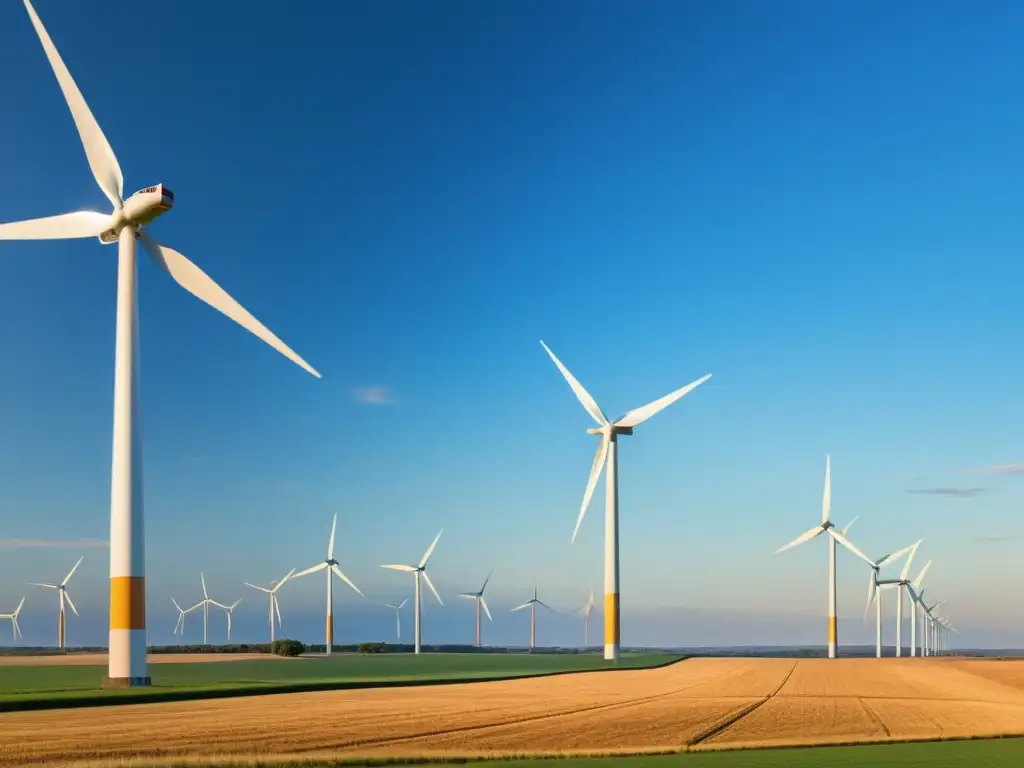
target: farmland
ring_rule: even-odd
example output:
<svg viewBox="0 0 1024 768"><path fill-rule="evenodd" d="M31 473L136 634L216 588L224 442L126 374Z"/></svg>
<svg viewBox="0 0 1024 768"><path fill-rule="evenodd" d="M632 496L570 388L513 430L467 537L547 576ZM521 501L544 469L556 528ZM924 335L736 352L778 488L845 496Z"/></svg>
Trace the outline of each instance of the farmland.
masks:
<svg viewBox="0 0 1024 768"><path fill-rule="evenodd" d="M104 656L95 654L42 656L38 657L0 656L0 711L30 707L77 706L134 701L154 701L282 691L320 690L467 680L484 680L600 669L607 665L597 654L445 654L412 655L408 654L344 654L325 657L284 658L260 655L233 655L227 660L212 654L151 656L152 687L123 690L104 690L100 688L106 669ZM645 654L623 654L619 668L640 668L670 663L679 657L649 652Z"/></svg>
<svg viewBox="0 0 1024 768"><path fill-rule="evenodd" d="M1007 667L1009 684L992 679L1000 667L1021 662L956 661L947 659L704 659L690 659L667 667L423 687L379 688L151 704L7 713L0 717L0 744L13 745L0 754L0 766L68 764L72 761L136 761L137 765L178 764L190 759L258 758L269 763L316 759L539 756L639 754L671 750L697 752L768 747L1024 735L1024 690L1014 684L1016 666Z"/></svg>

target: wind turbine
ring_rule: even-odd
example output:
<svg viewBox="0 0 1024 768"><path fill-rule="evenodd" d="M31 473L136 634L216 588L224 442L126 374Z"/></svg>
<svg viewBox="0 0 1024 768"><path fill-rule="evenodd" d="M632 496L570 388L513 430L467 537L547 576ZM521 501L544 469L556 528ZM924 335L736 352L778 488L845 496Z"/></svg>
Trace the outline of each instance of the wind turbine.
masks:
<svg viewBox="0 0 1024 768"><path fill-rule="evenodd" d="M12 621L12 627L13 639L15 643L21 638L21 634L19 622L19 615L25 601L25 597L23 596L14 612L9 614L0 614L0 620L7 619Z"/></svg>
<svg viewBox="0 0 1024 768"><path fill-rule="evenodd" d="M934 655L937 649L936 626L936 621L933 610L946 602L944 598L924 608L927 630L926 635L927 639L926 648L926 652L929 656Z"/></svg>
<svg viewBox="0 0 1024 768"><path fill-rule="evenodd" d="M868 598L865 607L864 616L865 620L871 605L880 591L894 587L898 588L904 582L900 579L890 580L879 580L879 569L886 564L897 560L907 553L911 554L904 569L904 574L909 570L909 566L915 552L921 541L920 540L890 555L885 556L872 564L869 576ZM883 654L882 641L882 609L880 596L875 604L876 610L876 658L881 658ZM897 605L897 650L901 643L902 605Z"/></svg>
<svg viewBox="0 0 1024 768"><path fill-rule="evenodd" d="M911 616L911 638L910 653L911 657L915 657L917 650L917 619L921 603L921 585L933 561L929 560L915 579L906 585L910 600Z"/></svg>
<svg viewBox="0 0 1024 768"><path fill-rule="evenodd" d="M607 463L609 468L606 478L605 553L605 621L604 656L605 660L618 660L620 651L619 559L618 546L619 511L618 506L618 458L617 443L619 435L633 435L633 429L684 396L711 377L709 374L647 405L631 410L614 422L610 422L603 414L596 402L542 340L542 346L556 365L585 409L598 426L587 430L589 434L601 435L601 442L596 453L572 537L574 541L603 469Z"/></svg>
<svg viewBox="0 0 1024 768"><path fill-rule="evenodd" d="M232 616L234 608L245 598L240 598L230 605L222 604L216 601L210 601L212 605L214 605L225 611L227 618L227 643L231 642Z"/></svg>
<svg viewBox="0 0 1024 768"><path fill-rule="evenodd" d="M333 586L332 573L346 583L355 591L362 596L363 594L359 589L340 569L338 562L333 556L336 529L337 513L334 514L326 558L318 563L296 574L291 578L299 578L326 569L327 590L326 609L325 650L327 656L332 655L332 650L334 635L333 606Z"/></svg>
<svg viewBox="0 0 1024 768"><path fill-rule="evenodd" d="M465 599L471 599L475 601L476 612L475 623L476 636L475 643L475 647L481 647L481 606L492 623L493 619L490 613L484 597L484 593L491 574L489 573L479 592L474 592L460 593L459 597Z"/></svg>
<svg viewBox="0 0 1024 768"><path fill-rule="evenodd" d="M224 606L210 598L208 593L204 575L201 571L201 580L204 599L188 610L190 611L199 607L203 607L203 644L208 645L208 634L209 606L214 605L223 608Z"/></svg>
<svg viewBox="0 0 1024 768"><path fill-rule="evenodd" d="M515 612L530 607L530 651L534 650L535 646L536 612L536 606L540 605L546 608L550 611L555 612L552 608L538 598L538 588L536 582L532 599L512 609L511 612Z"/></svg>
<svg viewBox="0 0 1024 768"><path fill-rule="evenodd" d="M831 502L830 456L827 456L825 479L822 503L822 522L810 529L793 541L776 550L777 554L811 540L824 533L829 535L828 614L828 658L836 658L838 645L836 609L837 597L836 564L836 543L838 543L874 568L876 564L862 552L841 532L836 530L829 518ZM852 521L847 527L851 527Z"/></svg>
<svg viewBox="0 0 1024 768"><path fill-rule="evenodd" d="M98 237L102 244L118 243L118 264L110 534L111 573L108 684L117 687L150 684L147 667L145 621L145 553L142 469L141 408L139 397L136 240L169 276L191 294L229 317L317 378L320 374L259 322L198 267L178 251L157 243L144 228L173 206L174 196L162 183L141 190L123 201L123 174L114 153L29 0L23 1L74 120L92 173L113 207L111 214L83 211L0 225L0 240L48 240Z"/></svg>
<svg viewBox="0 0 1024 768"><path fill-rule="evenodd" d="M182 609L180 605L177 603L176 599L172 597L171 600L179 613L177 621L174 629L173 634L178 635L183 639L184 623L185 615L196 609L202 605L202 603L198 603L190 608L188 609Z"/></svg>
<svg viewBox="0 0 1024 768"><path fill-rule="evenodd" d="M585 640L584 647L589 647L589 617L595 605L594 593L592 588L589 593L588 601L580 610L584 618L584 638Z"/></svg>
<svg viewBox="0 0 1024 768"><path fill-rule="evenodd" d="M276 593L293 575L296 569L294 568L280 580L272 581L269 588L255 585L248 582L243 582L248 586L268 594L269 605L268 612L268 620L270 631L270 642L273 643L275 639L274 618L276 612L278 626L281 626L281 618L278 601Z"/></svg>
<svg viewBox="0 0 1024 768"><path fill-rule="evenodd" d="M398 571L414 573L415 583L414 606L414 653L419 655L421 647L421 617L422 599L421 576L435 596L439 603L443 606L443 602L426 572L426 566L443 532L443 527L437 535L419 562L418 566L394 564L385 564L380 567Z"/></svg>
<svg viewBox="0 0 1024 768"><path fill-rule="evenodd" d="M32 583L33 585L57 590L59 595L58 643L58 648L63 649L66 645L66 632L65 601L77 617L79 615L67 590L67 584L77 569L84 558L82 555L64 579L59 585L44 583Z"/></svg>
<svg viewBox="0 0 1024 768"><path fill-rule="evenodd" d="M408 601L408 598L404 598L397 606L386 602L384 605L394 610L396 615L396 643L400 644L401 638L400 610L405 606Z"/></svg>

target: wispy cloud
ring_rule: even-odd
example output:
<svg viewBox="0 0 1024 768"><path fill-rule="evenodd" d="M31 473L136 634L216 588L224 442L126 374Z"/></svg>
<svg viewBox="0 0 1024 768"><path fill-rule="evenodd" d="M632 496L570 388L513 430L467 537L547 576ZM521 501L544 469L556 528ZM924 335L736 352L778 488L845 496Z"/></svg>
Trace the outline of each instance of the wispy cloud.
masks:
<svg viewBox="0 0 1024 768"><path fill-rule="evenodd" d="M986 467L963 469L959 470L960 473L965 474L998 475L1013 475L1024 474L1024 462L1011 463Z"/></svg>
<svg viewBox="0 0 1024 768"><path fill-rule="evenodd" d="M913 489L908 491L908 493L944 496L950 498L971 498L977 496L987 490L983 488L936 487L936 488Z"/></svg>
<svg viewBox="0 0 1024 768"><path fill-rule="evenodd" d="M970 540L975 543L1001 543L1015 541L1024 540L1024 535L974 535Z"/></svg>
<svg viewBox="0 0 1024 768"><path fill-rule="evenodd" d="M0 540L0 548L16 549L31 548L104 548L108 546L109 540L89 538L66 540L32 539L6 538Z"/></svg>
<svg viewBox="0 0 1024 768"><path fill-rule="evenodd" d="M369 405L393 405L395 402L391 395L391 388L387 386L368 386L356 388L353 392L354 399L358 402Z"/></svg>

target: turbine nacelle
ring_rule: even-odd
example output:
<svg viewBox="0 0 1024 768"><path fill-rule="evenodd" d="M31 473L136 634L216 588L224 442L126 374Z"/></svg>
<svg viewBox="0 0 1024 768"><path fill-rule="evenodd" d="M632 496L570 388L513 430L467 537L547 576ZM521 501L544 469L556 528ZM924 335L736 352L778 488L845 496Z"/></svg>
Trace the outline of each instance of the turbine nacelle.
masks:
<svg viewBox="0 0 1024 768"><path fill-rule="evenodd" d="M622 427L611 424L607 424L602 427L588 428L587 431L589 434L610 437L620 435L633 435L634 432L633 427Z"/></svg>
<svg viewBox="0 0 1024 768"><path fill-rule="evenodd" d="M111 226L98 236L102 244L112 244L118 241L120 229L129 224L139 227L145 226L173 207L174 199L174 194L161 183L138 191L129 198L121 207L114 211L111 220Z"/></svg>

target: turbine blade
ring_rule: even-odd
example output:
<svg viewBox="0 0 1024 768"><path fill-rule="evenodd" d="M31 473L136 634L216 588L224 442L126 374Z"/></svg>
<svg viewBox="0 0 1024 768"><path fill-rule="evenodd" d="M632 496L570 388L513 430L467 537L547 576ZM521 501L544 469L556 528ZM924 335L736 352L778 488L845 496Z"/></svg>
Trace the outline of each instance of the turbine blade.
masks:
<svg viewBox="0 0 1024 768"><path fill-rule="evenodd" d="M540 343L556 365L574 392L581 403L594 420L600 426L608 425L608 421L601 411L596 402L541 339Z"/></svg>
<svg viewBox="0 0 1024 768"><path fill-rule="evenodd" d="M328 548L327 560L333 559L333 555L335 539L337 517L337 513L335 513L332 521L332 525Z"/></svg>
<svg viewBox="0 0 1024 768"><path fill-rule="evenodd" d="M397 607L398 610L402 609L407 603L408 602L408 598L406 598L402 600L402 601Z"/></svg>
<svg viewBox="0 0 1024 768"><path fill-rule="evenodd" d="M202 587L204 595L204 599L209 599L207 589L205 582L205 576L201 571L201 577Z"/></svg>
<svg viewBox="0 0 1024 768"><path fill-rule="evenodd" d="M443 532L443 527L426 551L419 563L419 568L424 568L427 564Z"/></svg>
<svg viewBox="0 0 1024 768"><path fill-rule="evenodd" d="M407 565L386 564L379 567L405 572L414 572L417 570L415 567Z"/></svg>
<svg viewBox="0 0 1024 768"><path fill-rule="evenodd" d="M96 237L109 227L112 216L88 211L81 211L54 216L0 224L0 240L33 240L70 239Z"/></svg>
<svg viewBox="0 0 1024 768"><path fill-rule="evenodd" d="M480 600L481 604L489 620L493 622L493 618L485 600L481 595Z"/></svg>
<svg viewBox="0 0 1024 768"><path fill-rule="evenodd" d="M275 592L295 574L297 569L293 568L272 588Z"/></svg>
<svg viewBox="0 0 1024 768"><path fill-rule="evenodd" d="M843 535L848 535L848 532L859 518L859 515L853 518L842 530Z"/></svg>
<svg viewBox="0 0 1024 768"><path fill-rule="evenodd" d="M14 617L17 618L25 602L25 597L23 596L20 601L14 613Z"/></svg>
<svg viewBox="0 0 1024 768"><path fill-rule="evenodd" d="M913 586L915 590L919 590L923 582L925 576L930 568L932 562L930 559L925 565L914 581Z"/></svg>
<svg viewBox="0 0 1024 768"><path fill-rule="evenodd" d="M248 586L267 593L271 593L271 589L249 583L250 582L243 582Z"/></svg>
<svg viewBox="0 0 1024 768"><path fill-rule="evenodd" d="M874 562L841 533L830 527L827 532L841 545L868 564L870 566L874 567Z"/></svg>
<svg viewBox="0 0 1024 768"><path fill-rule="evenodd" d="M277 618L279 628L282 626L282 622L281 615L279 607L279 603L276 594L272 594L273 605Z"/></svg>
<svg viewBox="0 0 1024 768"><path fill-rule="evenodd" d="M90 167L98 184L116 209L121 207L123 192L123 176L115 155L37 14L29 1L25 0L25 6L71 112L85 150Z"/></svg>
<svg viewBox="0 0 1024 768"><path fill-rule="evenodd" d="M428 586L435 596L439 603L443 606L443 602L439 594L432 583L426 571L421 571L422 575Z"/></svg>
<svg viewBox="0 0 1024 768"><path fill-rule="evenodd" d="M609 448L610 438L603 435L598 449L596 453L581 506L570 542L574 542L579 529L590 503L598 481L605 464Z"/></svg>
<svg viewBox="0 0 1024 768"><path fill-rule="evenodd" d="M908 577L913 558L918 548L923 540L919 540L911 546L907 559L901 572L900 579L902 581L906 581Z"/></svg>
<svg viewBox="0 0 1024 768"><path fill-rule="evenodd" d="M197 266L182 254L171 248L159 244L143 230L139 230L142 243L152 258L169 273L180 286L205 303L221 312L249 331L290 360L318 378L320 374L239 304Z"/></svg>
<svg viewBox="0 0 1024 768"><path fill-rule="evenodd" d="M869 610L875 598L876 584L876 572L872 569L869 573L869 581L867 601L865 607L862 622L866 621Z"/></svg>
<svg viewBox="0 0 1024 768"><path fill-rule="evenodd" d="M309 574L317 572L327 567L326 562L321 561L321 562L302 571L294 575L292 578L299 578Z"/></svg>
<svg viewBox="0 0 1024 768"><path fill-rule="evenodd" d="M776 554L780 553L806 542L814 538L823 533L825 529L822 526L818 525L802 534L797 538L776 550Z"/></svg>
<svg viewBox="0 0 1024 768"><path fill-rule="evenodd" d="M73 567L69 572L61 584L61 586L65 586L72 577L84 558L84 555L79 558L79 559Z"/></svg>
<svg viewBox="0 0 1024 768"><path fill-rule="evenodd" d="M245 598L240 598L234 602L230 607L230 610L232 610Z"/></svg>
<svg viewBox="0 0 1024 768"><path fill-rule="evenodd" d="M485 590L493 571L488 574L488 575L485 580L479 594L482 596Z"/></svg>
<svg viewBox="0 0 1024 768"><path fill-rule="evenodd" d="M556 611L548 605L542 601L536 599L536 603L542 606L552 612L558 613Z"/></svg>
<svg viewBox="0 0 1024 768"><path fill-rule="evenodd" d="M34 585L49 588L58 589L59 587L57 585L44 583L31 583L31 585Z"/></svg>
<svg viewBox="0 0 1024 768"><path fill-rule="evenodd" d="M77 617L79 615L75 606L73 602L70 597L70 595L65 589L63 592L64 597L74 613Z"/></svg>
<svg viewBox="0 0 1024 768"><path fill-rule="evenodd" d="M457 596L460 598L467 599L476 599L480 596L476 593L461 593Z"/></svg>
<svg viewBox="0 0 1024 768"><path fill-rule="evenodd" d="M822 523L828 522L829 518L831 503L831 491L830 468L830 455L826 456L826 469L822 505Z"/></svg>
<svg viewBox="0 0 1024 768"><path fill-rule="evenodd" d="M172 602L177 609L177 610L182 611L181 607L177 602L175 598L171 597Z"/></svg>
<svg viewBox="0 0 1024 768"><path fill-rule="evenodd" d="M355 591L362 596L366 596L361 591L340 569L337 565L333 565L331 569L335 575L350 586Z"/></svg>
<svg viewBox="0 0 1024 768"><path fill-rule="evenodd" d="M642 423L666 408L690 392L710 378L712 374L707 374L699 379L659 399L641 407L631 410L615 422L615 427L634 427Z"/></svg>
<svg viewBox="0 0 1024 768"><path fill-rule="evenodd" d="M531 605L532 601L527 601L527 602L512 609L511 610L510 612L513 612L521 610L525 608L527 608Z"/></svg>

